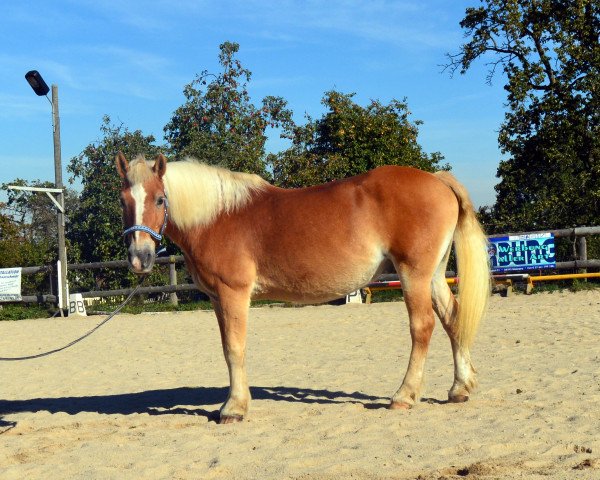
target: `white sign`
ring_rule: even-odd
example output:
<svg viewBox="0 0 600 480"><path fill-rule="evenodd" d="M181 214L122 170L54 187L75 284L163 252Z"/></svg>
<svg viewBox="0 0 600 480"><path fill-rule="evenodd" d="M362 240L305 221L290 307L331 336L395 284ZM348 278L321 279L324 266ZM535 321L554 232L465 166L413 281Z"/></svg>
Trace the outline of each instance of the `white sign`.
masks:
<svg viewBox="0 0 600 480"><path fill-rule="evenodd" d="M347 295L346 296L346 304L351 303L362 303L362 298L360 289L356 291L351 293Z"/></svg>
<svg viewBox="0 0 600 480"><path fill-rule="evenodd" d="M0 269L0 302L22 301L21 290L21 268L6 268L4 269Z"/></svg>
<svg viewBox="0 0 600 480"><path fill-rule="evenodd" d="M81 292L76 294L69 295L69 301L68 316L87 316L86 309Z"/></svg>

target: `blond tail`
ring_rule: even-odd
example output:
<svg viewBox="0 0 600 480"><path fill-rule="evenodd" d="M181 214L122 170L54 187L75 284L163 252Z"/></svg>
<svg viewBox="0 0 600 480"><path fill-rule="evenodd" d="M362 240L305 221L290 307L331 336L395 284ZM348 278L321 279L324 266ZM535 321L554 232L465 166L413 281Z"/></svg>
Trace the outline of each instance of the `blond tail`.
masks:
<svg viewBox="0 0 600 480"><path fill-rule="evenodd" d="M451 188L456 196L459 204L459 214L458 223L454 235L454 243L456 254L459 279L459 306L455 325L458 343L461 348L468 348L473 342L479 323L485 312L490 294L491 284L489 261L487 250L487 239L478 221L474 211L473 205L465 188L453 175L447 172L437 172L436 175L440 180Z"/></svg>

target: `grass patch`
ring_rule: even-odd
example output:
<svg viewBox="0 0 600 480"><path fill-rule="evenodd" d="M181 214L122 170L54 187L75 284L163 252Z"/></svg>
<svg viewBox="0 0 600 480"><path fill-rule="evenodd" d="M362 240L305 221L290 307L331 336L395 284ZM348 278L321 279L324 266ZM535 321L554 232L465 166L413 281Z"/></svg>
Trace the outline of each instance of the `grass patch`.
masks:
<svg viewBox="0 0 600 480"><path fill-rule="evenodd" d="M403 301L403 291L400 289L395 289L393 290L386 290L376 291L372 292L372 296L371 301L373 303L394 302Z"/></svg>
<svg viewBox="0 0 600 480"><path fill-rule="evenodd" d="M52 306L36 305L8 304L0 305L0 321L9 321L40 318L47 318L53 316L57 311L56 307Z"/></svg>
<svg viewBox="0 0 600 480"><path fill-rule="evenodd" d="M600 290L600 282L594 281L585 281L585 279L574 279L569 289L569 290L574 292L581 291Z"/></svg>
<svg viewBox="0 0 600 480"><path fill-rule="evenodd" d="M121 313L138 314L153 312L173 312L182 311L205 310L212 310L212 306L210 302L204 301L180 302L178 305L174 305L169 302L162 302L142 303L138 301L127 305L121 310ZM88 314L105 314L110 313L116 309L121 303L107 302L89 306L85 308Z"/></svg>
<svg viewBox="0 0 600 480"><path fill-rule="evenodd" d="M534 283L534 287L531 293L533 294L546 293L559 293L565 291L575 292L600 290L600 282L596 279L574 279L570 280L550 281L538 281ZM527 284L524 282L518 282L513 285L514 293L525 293Z"/></svg>

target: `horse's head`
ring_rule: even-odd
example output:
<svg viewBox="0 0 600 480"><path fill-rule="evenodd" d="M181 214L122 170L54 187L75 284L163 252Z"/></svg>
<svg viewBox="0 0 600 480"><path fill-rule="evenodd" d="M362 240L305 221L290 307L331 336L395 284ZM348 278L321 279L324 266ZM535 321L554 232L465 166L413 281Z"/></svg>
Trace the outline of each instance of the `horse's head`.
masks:
<svg viewBox="0 0 600 480"><path fill-rule="evenodd" d="M116 158L116 166L119 174L123 180L121 195L121 203L123 211L124 233L124 239L128 249L128 257L130 268L134 273L143 274L150 272L154 264L156 245L160 243L167 223L168 215L168 203L163 182L167 160L163 155L159 154L153 162L148 162L140 155L130 163L120 151Z"/></svg>

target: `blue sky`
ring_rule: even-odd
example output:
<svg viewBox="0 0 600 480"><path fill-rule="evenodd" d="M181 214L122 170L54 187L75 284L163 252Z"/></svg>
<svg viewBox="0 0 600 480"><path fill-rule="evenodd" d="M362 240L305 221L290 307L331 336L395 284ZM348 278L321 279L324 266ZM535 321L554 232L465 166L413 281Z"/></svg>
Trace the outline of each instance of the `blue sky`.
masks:
<svg viewBox="0 0 600 480"><path fill-rule="evenodd" d="M497 132L504 117L504 79L499 75L491 87L485 83L486 65L481 61L465 75L441 73L446 52L456 52L464 38L459 24L467 7L479 5L479 1L402 1L302 1L84 0L26 1L1 3L0 16L0 184L16 178L54 180L50 103L45 98L36 96L23 77L28 70L37 69L49 85L58 84L60 106L63 176L67 181L66 164L90 143L101 139L100 126L105 113L115 122L156 137L158 143L163 143L163 128L176 108L184 103L182 88L204 69L218 73L218 45L226 40L240 43L239 60L253 73L249 90L255 105L266 95L280 95L288 101L297 121L302 121L305 113L317 119L323 112L322 99L324 92L334 88L345 93L356 92L356 100L364 105L370 100L406 99L414 120L421 120L419 141L426 152L441 151L459 179L469 188L476 206L495 202L496 169L502 157L497 145ZM267 145L273 152L285 147L275 132Z"/></svg>

